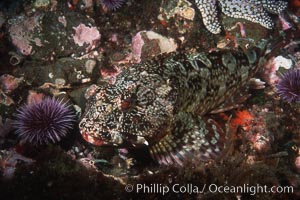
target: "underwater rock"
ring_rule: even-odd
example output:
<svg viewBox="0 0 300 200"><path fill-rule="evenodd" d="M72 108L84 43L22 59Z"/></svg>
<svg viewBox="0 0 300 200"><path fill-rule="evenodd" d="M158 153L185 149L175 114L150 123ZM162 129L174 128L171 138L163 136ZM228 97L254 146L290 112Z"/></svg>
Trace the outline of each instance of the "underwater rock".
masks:
<svg viewBox="0 0 300 200"><path fill-rule="evenodd" d="M23 54L11 51L10 53L9 51L9 55L11 56L9 60L9 62L12 66L16 66L20 64L25 60L25 56Z"/></svg>
<svg viewBox="0 0 300 200"><path fill-rule="evenodd" d="M83 0L84 7L85 9L89 9L93 7L94 3L94 1L92 0Z"/></svg>
<svg viewBox="0 0 300 200"><path fill-rule="evenodd" d="M8 118L5 119L3 123L3 120L1 114L0 117L0 147L1 145L4 141L5 138L10 131L12 131L12 120Z"/></svg>
<svg viewBox="0 0 300 200"><path fill-rule="evenodd" d="M39 21L42 16L41 14L36 14L36 15L29 17L22 15L16 17L8 20L8 24L10 25L8 29L9 35L11 39L12 43L18 50L18 51L24 55L28 56L32 54L33 52L33 43L37 46L41 46L41 41L39 37L34 35L34 31L40 31L40 26Z"/></svg>
<svg viewBox="0 0 300 200"><path fill-rule="evenodd" d="M18 88L19 84L23 81L23 77L19 78L17 78L13 76L8 74L5 74L0 76L0 87L4 93L10 93L17 88Z"/></svg>
<svg viewBox="0 0 300 200"><path fill-rule="evenodd" d="M0 91L0 104L5 104L3 105L9 106L13 104L14 104L14 103L13 99L3 92L1 88Z"/></svg>
<svg viewBox="0 0 300 200"><path fill-rule="evenodd" d="M50 0L35 0L33 4L33 7L38 8L36 9L41 8L45 8L49 6L50 6Z"/></svg>
<svg viewBox="0 0 300 200"><path fill-rule="evenodd" d="M0 28L2 28L2 27L6 21L6 17L1 11L0 14Z"/></svg>
<svg viewBox="0 0 300 200"><path fill-rule="evenodd" d="M96 65L96 61L91 59L90 59L88 60L87 60L85 64L86 72L91 74L93 71Z"/></svg>
<svg viewBox="0 0 300 200"><path fill-rule="evenodd" d="M14 150L1 150L0 153L0 171L2 171L2 175L5 180L11 179L14 177L17 166L17 164L21 161L29 165L35 162L35 161L29 158L23 156L19 154Z"/></svg>
<svg viewBox="0 0 300 200"><path fill-rule="evenodd" d="M77 46L82 46L85 44L89 45L86 48L86 52L89 52L90 49L94 49L96 44L97 46L101 37L101 36L98 30L97 31L97 27L91 27L87 26L84 24L79 24L78 26L73 28L75 31L75 33L73 37L75 44L79 45Z"/></svg>
<svg viewBox="0 0 300 200"><path fill-rule="evenodd" d="M257 154L265 154L271 150L271 146L273 141L273 137L269 130L267 129L266 120L266 113L261 111L257 108L255 106L250 110L243 110L235 112L235 114L230 123L232 133L239 135L241 135L238 137L243 137L242 139L248 141L251 146L251 147L255 152Z"/></svg>
<svg viewBox="0 0 300 200"><path fill-rule="evenodd" d="M193 20L195 15L195 10L191 7L191 3L189 1L185 0L179 0L177 1L163 1L162 4L161 8L162 12L165 16L168 19L172 17L175 17L175 15L178 15L188 20ZM160 15L159 14L158 19L162 19L163 17L164 16Z"/></svg>
<svg viewBox="0 0 300 200"><path fill-rule="evenodd" d="M91 82L98 79L99 74L96 73L97 69L95 61L91 59L80 59L82 60L71 58L60 58L55 63L41 66L41 62L26 62L22 67L15 71L15 75L23 75L24 79L25 80L36 86L41 86L47 83L51 83L55 85L59 88L64 88L62 87L68 88L73 85L84 84ZM39 76L35 76L35 74L39 74Z"/></svg>
<svg viewBox="0 0 300 200"><path fill-rule="evenodd" d="M200 35L204 32L200 29L201 34L197 35L196 28L198 32L199 24L195 23L197 21L197 17L195 17L197 13L194 6L192 6L191 2L186 0L165 0L161 2L160 12L157 18L163 27L165 27L167 31L168 37L171 37L175 39L177 43L183 44L190 43L194 45L199 42L202 43L203 44L202 48L209 44L211 39L211 35L206 34ZM202 38L205 43L204 45L202 42ZM175 31L169 31L173 29ZM169 33L173 33L170 36Z"/></svg>
<svg viewBox="0 0 300 200"><path fill-rule="evenodd" d="M291 59L286 58L282 56L276 56L278 57L273 57L268 60L263 69L262 75L264 80L270 85L274 85L274 84L278 83L278 82L280 78L278 75L278 72L279 68L290 69L293 65L293 63Z"/></svg>
<svg viewBox="0 0 300 200"><path fill-rule="evenodd" d="M165 53L169 53L177 50L177 45L174 40L175 39L165 37L159 34L152 31L139 31L132 39L132 47L133 57L136 61L138 64L141 60L145 60L157 55Z"/></svg>
<svg viewBox="0 0 300 200"><path fill-rule="evenodd" d="M85 100L84 96L86 91L89 86L85 86L87 87L82 87L72 90L69 94L69 95L71 98L76 104L77 105L83 110L85 109L86 98Z"/></svg>
<svg viewBox="0 0 300 200"><path fill-rule="evenodd" d="M26 101L28 105L30 105L34 103L39 103L46 97L45 94L36 92L37 91L30 90L28 95L27 97L27 101Z"/></svg>
<svg viewBox="0 0 300 200"><path fill-rule="evenodd" d="M99 45L100 38L100 34L92 19L78 13L72 12L66 12L62 14L55 12L48 12L44 13L37 13L31 16L20 15L9 20L9 26L8 30L12 43L22 54L38 60L52 60L57 57L64 57L72 55L77 56L81 56L88 53Z"/></svg>
<svg viewBox="0 0 300 200"><path fill-rule="evenodd" d="M117 199L126 195L124 189L125 185L112 176L106 176L102 173L93 171L87 169L78 162L74 160L61 149L57 147L46 147L48 148L41 149L39 153L35 158L35 162L30 162L19 160L22 164L17 164L13 179L6 181L0 181L1 193L1 197L4 199L15 199L13 200L21 199L25 196L31 199L55 199L59 193L60 197L67 200L82 199L96 200L100 197L106 199Z"/></svg>

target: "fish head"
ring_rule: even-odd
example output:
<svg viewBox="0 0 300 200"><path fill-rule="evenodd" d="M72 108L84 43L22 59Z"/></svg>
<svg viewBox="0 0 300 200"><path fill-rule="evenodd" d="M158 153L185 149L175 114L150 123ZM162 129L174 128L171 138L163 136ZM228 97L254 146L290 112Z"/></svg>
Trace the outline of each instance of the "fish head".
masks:
<svg viewBox="0 0 300 200"><path fill-rule="evenodd" d="M159 134L166 134L166 129L170 126L173 114L172 88L168 85L167 81L162 79L159 75L153 73L149 74L145 72L138 73L130 72L130 76L125 72L120 74L114 84L106 84L99 86L93 85L86 91L87 105L81 121L79 125L80 131L84 139L95 145L108 145L121 146L127 143L135 145L142 144L148 144L155 139L160 137Z"/></svg>

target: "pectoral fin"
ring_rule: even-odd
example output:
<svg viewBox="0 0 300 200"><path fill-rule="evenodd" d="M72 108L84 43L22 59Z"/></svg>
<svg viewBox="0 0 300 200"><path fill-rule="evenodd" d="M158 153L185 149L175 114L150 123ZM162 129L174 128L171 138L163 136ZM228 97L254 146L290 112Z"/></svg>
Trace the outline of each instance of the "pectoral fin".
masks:
<svg viewBox="0 0 300 200"><path fill-rule="evenodd" d="M166 165L172 165L174 164L183 165L183 163L189 159L196 159L204 161L211 159L216 159L221 153L224 147L224 141L225 135L224 131L214 120L210 119L206 119L199 117L195 117L188 113L182 113L184 112L178 114L174 122L174 127L171 133L163 137L159 142L154 145L150 147L150 152L153 158L158 161L159 164Z"/></svg>

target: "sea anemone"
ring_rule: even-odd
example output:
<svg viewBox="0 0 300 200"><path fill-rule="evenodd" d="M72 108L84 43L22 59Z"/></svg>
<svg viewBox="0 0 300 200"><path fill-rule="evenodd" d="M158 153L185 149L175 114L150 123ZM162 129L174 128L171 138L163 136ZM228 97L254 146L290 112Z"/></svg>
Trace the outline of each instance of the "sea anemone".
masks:
<svg viewBox="0 0 300 200"><path fill-rule="evenodd" d="M101 0L102 5L109 10L115 10L121 7L122 5L125 1L126 0Z"/></svg>
<svg viewBox="0 0 300 200"><path fill-rule="evenodd" d="M51 98L47 97L41 101L33 101L33 103L22 106L21 108L17 110L16 119L13 124L16 129L16 133L21 140L27 143L37 145L53 143L60 141L62 137L66 136L69 131L72 127L75 120L75 116L74 112L70 109L70 105L68 102L64 102L55 98Z"/></svg>
<svg viewBox="0 0 300 200"><path fill-rule="evenodd" d="M300 101L300 69L290 69L282 76L279 82L276 86L277 90L277 92L282 99L288 102L295 102L299 103Z"/></svg>

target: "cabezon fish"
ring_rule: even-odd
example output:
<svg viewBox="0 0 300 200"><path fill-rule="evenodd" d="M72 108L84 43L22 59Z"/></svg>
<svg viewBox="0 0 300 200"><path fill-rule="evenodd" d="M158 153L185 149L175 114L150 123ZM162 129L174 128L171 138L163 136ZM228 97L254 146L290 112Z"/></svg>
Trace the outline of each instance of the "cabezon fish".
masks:
<svg viewBox="0 0 300 200"><path fill-rule="evenodd" d="M153 158L161 164L182 164L188 157L192 158L196 156L202 160L213 159L220 155L224 141L223 131L212 119L206 119L205 115L218 107L242 88L258 69L260 60L263 50L259 48L255 48L246 52L222 49L206 53L174 53L160 56L146 62L134 65L118 74L113 84L107 83L100 85L93 85L86 91L87 105L79 126L84 139L96 145L132 146L147 145Z"/></svg>

